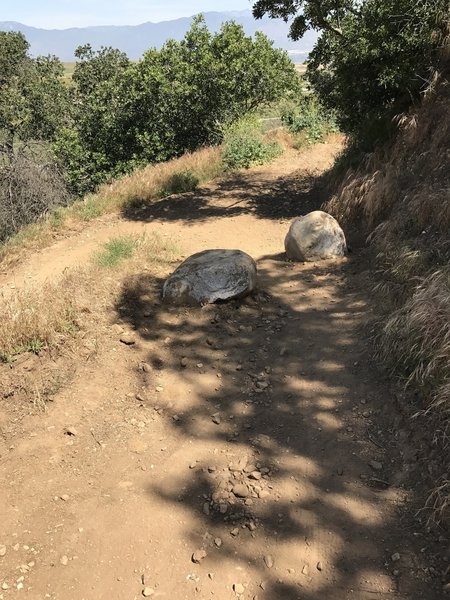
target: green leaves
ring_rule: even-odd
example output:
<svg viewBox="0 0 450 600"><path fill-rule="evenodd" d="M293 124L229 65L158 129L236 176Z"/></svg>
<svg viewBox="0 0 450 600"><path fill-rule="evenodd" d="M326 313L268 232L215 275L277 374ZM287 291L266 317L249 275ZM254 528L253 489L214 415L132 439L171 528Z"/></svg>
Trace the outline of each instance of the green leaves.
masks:
<svg viewBox="0 0 450 600"><path fill-rule="evenodd" d="M285 52L273 48L272 44L264 35L258 34L253 38L246 36L241 26L233 22L225 23L219 32L214 34L208 31L203 18L199 16L194 21L190 30L182 41L169 40L160 51L151 48L138 63L132 63L119 51L108 48L94 53L89 45L77 49L79 61L74 74L73 104L74 108L72 128L75 134L63 132L56 146L58 154L69 167L69 178L74 190L81 194L95 187L99 182L128 171L143 163L163 161L207 145L221 142L224 127L262 104L276 100L299 89L299 81L293 65Z"/></svg>
<svg viewBox="0 0 450 600"><path fill-rule="evenodd" d="M341 128L356 139L365 140L368 150L376 141L384 139L392 128L391 120L394 115L405 111L420 95L438 62L438 48L444 37L448 20L448 0L260 0L254 3L254 16L261 17L266 13L273 17L292 18L291 36L298 40L309 29L321 31L321 35L310 57L307 76L324 107L335 110Z"/></svg>

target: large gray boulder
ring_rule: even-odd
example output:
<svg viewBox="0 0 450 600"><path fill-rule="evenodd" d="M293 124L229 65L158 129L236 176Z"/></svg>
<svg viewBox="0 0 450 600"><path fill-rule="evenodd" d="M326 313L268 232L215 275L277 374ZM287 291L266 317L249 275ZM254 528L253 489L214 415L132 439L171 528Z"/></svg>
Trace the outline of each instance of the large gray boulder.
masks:
<svg viewBox="0 0 450 600"><path fill-rule="evenodd" d="M285 247L286 253L289 259L297 261L313 261L345 256L347 249L345 235L338 223L332 216L322 211L315 211L297 219L293 222L285 239Z"/></svg>
<svg viewBox="0 0 450 600"><path fill-rule="evenodd" d="M257 270L255 261L247 254L239 250L214 249L196 253L185 260L166 281L163 287L163 299L167 302L180 305L209 304L222 300L244 297L255 289L257 281Z"/></svg>

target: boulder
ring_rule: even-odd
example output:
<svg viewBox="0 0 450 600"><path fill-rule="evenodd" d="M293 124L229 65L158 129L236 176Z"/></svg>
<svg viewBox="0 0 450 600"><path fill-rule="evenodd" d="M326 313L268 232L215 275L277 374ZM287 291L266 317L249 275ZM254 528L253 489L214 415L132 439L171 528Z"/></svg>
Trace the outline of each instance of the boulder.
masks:
<svg viewBox="0 0 450 600"><path fill-rule="evenodd" d="M345 235L337 221L330 215L322 211L315 211L297 219L293 222L285 239L285 247L286 253L289 259L297 261L313 261L345 256L347 249Z"/></svg>
<svg viewBox="0 0 450 600"><path fill-rule="evenodd" d="M163 300L173 304L183 305L204 304L210 304L217 301L243 297L255 289L257 280L257 270L255 261L247 254L239 250L214 249L196 253L185 260L166 281L163 287Z"/></svg>

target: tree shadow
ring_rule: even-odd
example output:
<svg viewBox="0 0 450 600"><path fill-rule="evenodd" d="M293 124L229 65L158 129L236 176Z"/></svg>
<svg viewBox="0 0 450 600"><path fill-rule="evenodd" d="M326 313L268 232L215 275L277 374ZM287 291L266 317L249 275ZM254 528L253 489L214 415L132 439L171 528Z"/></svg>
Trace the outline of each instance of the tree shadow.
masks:
<svg viewBox="0 0 450 600"><path fill-rule="evenodd" d="M395 480L403 462L397 436L401 419L379 374L373 371L360 330L366 326L367 309L362 291L349 284L348 273L354 266L351 260L302 265L286 262L282 255L262 257L259 261L259 291L246 299L194 309L165 306L159 299L162 282L147 274L130 277L117 304L118 317L135 330L146 350L146 362L164 373L169 385L158 396L158 405L164 409L173 428L182 439L217 450L194 465L177 469L170 488L149 483L148 496L162 498L170 506L180 503L192 516L185 540L194 551L200 544L207 550L208 569L218 568L227 560L244 565L254 574L245 593L266 600L342 600L346 598L441 598L433 580L425 574L414 550L416 543L409 522L401 522L394 508L400 497ZM135 373L153 398L156 374ZM275 565L268 568L265 548L269 548ZM392 563L392 555L401 550L400 563Z"/></svg>
<svg viewBox="0 0 450 600"><path fill-rule="evenodd" d="M212 219L227 218L244 214L252 214L259 218L272 219L291 218L318 208L326 198L327 193L326 182L326 174L321 176L299 170L290 174L274 178L257 171L237 172L189 193L174 195L149 204L137 198L123 208L123 215L127 220L148 222L155 221L181 221L187 225Z"/></svg>

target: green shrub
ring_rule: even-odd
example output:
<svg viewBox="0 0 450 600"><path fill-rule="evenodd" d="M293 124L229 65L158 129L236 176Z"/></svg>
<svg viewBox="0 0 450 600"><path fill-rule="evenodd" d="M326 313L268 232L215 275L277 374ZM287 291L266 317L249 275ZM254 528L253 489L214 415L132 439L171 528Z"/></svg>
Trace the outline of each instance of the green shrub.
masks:
<svg viewBox="0 0 450 600"><path fill-rule="evenodd" d="M282 153L282 147L275 141L266 141L261 131L258 121L254 118L247 118L239 121L230 127L225 133L224 138L223 161L226 170L233 170L243 168L248 168L254 165L259 165L269 162Z"/></svg>
<svg viewBox="0 0 450 600"><path fill-rule="evenodd" d="M167 182L160 192L162 197L168 196L174 194L179 194L194 191L198 187L200 180L198 176L191 171L187 171L177 172L170 176Z"/></svg>
<svg viewBox="0 0 450 600"><path fill-rule="evenodd" d="M100 267L107 268L111 268L116 266L124 260L132 257L136 246L136 240L132 237L124 236L122 237L113 238L104 244L103 250L96 255L96 262Z"/></svg>
<svg viewBox="0 0 450 600"><path fill-rule="evenodd" d="M338 131L337 129L333 114L325 109L323 107L314 96L304 96L300 104L294 105L284 108L282 115L282 121L286 128L294 135L301 135L301 138L307 143L316 143L322 141L325 135Z"/></svg>

